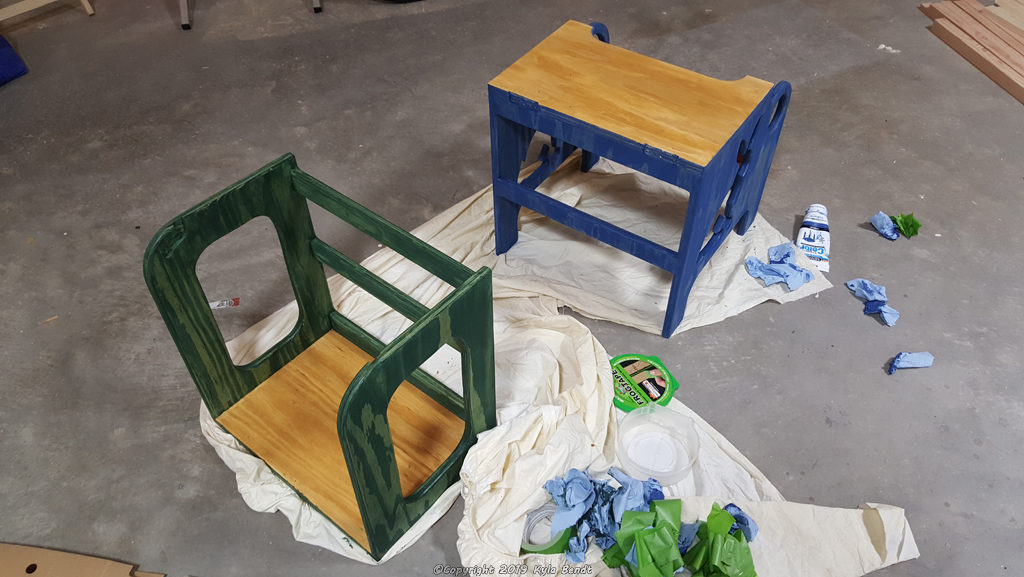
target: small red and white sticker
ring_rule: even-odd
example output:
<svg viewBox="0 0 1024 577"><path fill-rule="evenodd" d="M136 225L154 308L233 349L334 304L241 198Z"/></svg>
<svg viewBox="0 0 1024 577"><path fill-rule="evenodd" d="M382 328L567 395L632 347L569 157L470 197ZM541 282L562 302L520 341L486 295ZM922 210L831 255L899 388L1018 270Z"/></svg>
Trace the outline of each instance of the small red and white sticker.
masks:
<svg viewBox="0 0 1024 577"><path fill-rule="evenodd" d="M239 296L234 298L221 300L209 302L210 307L212 310L216 310L235 307L239 306L240 300Z"/></svg>

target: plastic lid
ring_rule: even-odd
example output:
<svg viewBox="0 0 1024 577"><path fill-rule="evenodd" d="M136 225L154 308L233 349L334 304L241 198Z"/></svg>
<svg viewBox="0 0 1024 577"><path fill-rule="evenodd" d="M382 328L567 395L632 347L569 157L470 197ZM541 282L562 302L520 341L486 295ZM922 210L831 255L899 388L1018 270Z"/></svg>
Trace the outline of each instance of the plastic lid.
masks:
<svg viewBox="0 0 1024 577"><path fill-rule="evenodd" d="M664 486L672 485L684 479L689 472L699 453L700 443L696 428L691 419L671 409L653 404L629 412L621 421L617 441L617 457L626 473L638 479L655 478Z"/></svg>

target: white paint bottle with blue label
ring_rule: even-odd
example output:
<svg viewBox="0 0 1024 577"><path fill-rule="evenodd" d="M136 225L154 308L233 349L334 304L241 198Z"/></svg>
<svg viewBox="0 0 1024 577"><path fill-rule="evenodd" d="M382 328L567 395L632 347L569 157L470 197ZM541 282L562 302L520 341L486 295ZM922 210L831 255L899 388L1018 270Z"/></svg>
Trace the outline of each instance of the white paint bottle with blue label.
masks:
<svg viewBox="0 0 1024 577"><path fill-rule="evenodd" d="M797 245L815 264L819 270L825 272L829 272L830 244L830 235L827 208L821 204L811 204L806 211L804 219L798 233Z"/></svg>

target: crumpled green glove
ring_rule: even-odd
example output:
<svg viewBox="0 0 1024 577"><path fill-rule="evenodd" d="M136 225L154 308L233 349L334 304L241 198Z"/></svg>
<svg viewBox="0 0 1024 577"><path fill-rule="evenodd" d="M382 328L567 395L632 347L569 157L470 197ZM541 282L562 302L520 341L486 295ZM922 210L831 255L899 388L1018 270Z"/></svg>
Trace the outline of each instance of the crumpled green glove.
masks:
<svg viewBox="0 0 1024 577"><path fill-rule="evenodd" d="M669 577L683 566L682 557L677 546L681 521L681 501L677 499L651 501L649 512L626 511L623 515L619 531L614 535L617 543L605 551L603 560L611 569L626 565L632 577Z"/></svg>
<svg viewBox="0 0 1024 577"><path fill-rule="evenodd" d="M699 541L690 548L683 557L683 564L693 573L693 577L756 577L753 561L747 541L741 531L728 533L735 521L734 517L714 503L706 522L702 523L697 533Z"/></svg>
<svg viewBox="0 0 1024 577"><path fill-rule="evenodd" d="M914 216L912 212L909 214L900 214L896 216L890 216L893 222L904 236L909 238L918 234L918 232L922 225Z"/></svg>

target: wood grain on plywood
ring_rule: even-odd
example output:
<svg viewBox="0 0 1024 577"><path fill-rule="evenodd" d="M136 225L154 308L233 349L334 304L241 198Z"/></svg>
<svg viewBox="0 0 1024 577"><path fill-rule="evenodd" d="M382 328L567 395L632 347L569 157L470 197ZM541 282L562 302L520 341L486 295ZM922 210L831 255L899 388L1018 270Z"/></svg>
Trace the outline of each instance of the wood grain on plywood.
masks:
<svg viewBox="0 0 1024 577"><path fill-rule="evenodd" d="M338 437L337 413L341 399L355 374L373 358L332 330L216 419L242 443L263 460L279 475L358 543L369 550L368 541ZM463 434L464 422L411 384L403 382L394 395L388 408L388 416L404 497L413 493L456 448Z"/></svg>
<svg viewBox="0 0 1024 577"><path fill-rule="evenodd" d="M570 20L491 81L491 86L519 95L546 107L632 140L676 155L704 167L735 132L772 87L771 83L749 76L733 81L719 80L602 42L591 35L591 26Z"/></svg>
<svg viewBox="0 0 1024 577"><path fill-rule="evenodd" d="M1014 70L956 26L945 19L940 18L934 21L930 29L933 33L1019 101L1024 104L1024 76Z"/></svg>

